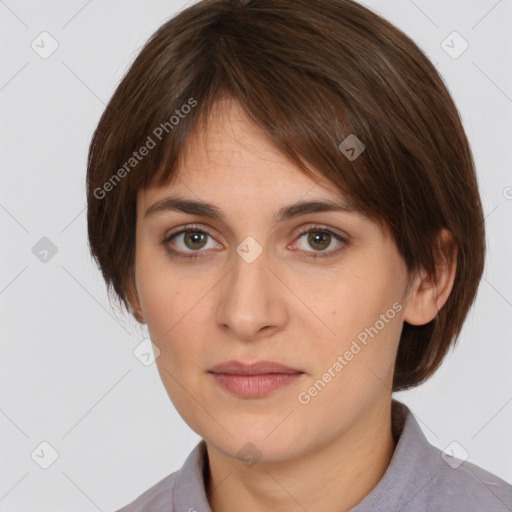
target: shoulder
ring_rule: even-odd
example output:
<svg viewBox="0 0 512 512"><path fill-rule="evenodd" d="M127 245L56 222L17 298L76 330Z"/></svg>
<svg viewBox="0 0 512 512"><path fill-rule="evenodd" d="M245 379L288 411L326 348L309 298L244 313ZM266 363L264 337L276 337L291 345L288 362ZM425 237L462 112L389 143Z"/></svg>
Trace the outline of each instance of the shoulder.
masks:
<svg viewBox="0 0 512 512"><path fill-rule="evenodd" d="M459 511L470 512L492 511L497 512L512 512L512 486L497 476L471 462L458 459L448 450L443 451L428 441L412 413L404 404L395 403L395 411L404 424L399 441L397 457L402 466L402 474L408 491L412 489L412 492L405 492L408 496L405 510L447 512Z"/></svg>
<svg viewBox="0 0 512 512"><path fill-rule="evenodd" d="M442 511L464 510L466 512L489 510L495 511L512 512L512 486L497 476L472 463L449 457L436 447L431 446L430 455L431 498L436 505L431 509Z"/></svg>
<svg viewBox="0 0 512 512"><path fill-rule="evenodd" d="M162 510L174 511L174 491L178 470L158 482L129 504L118 510L117 512L154 512Z"/></svg>
<svg viewBox="0 0 512 512"><path fill-rule="evenodd" d="M170 474L151 487L132 502L116 512L160 512L165 511L169 512L195 510L204 510L208 503L205 490L204 477L204 472L207 461L206 443L202 439L191 452L180 469Z"/></svg>
<svg viewBox="0 0 512 512"><path fill-rule="evenodd" d="M409 408L403 403L393 400L392 409L392 428L397 444L390 463L385 473L377 485L352 511L357 512L394 512L399 510L403 512L512 512L512 486L495 475L472 463L455 458L452 453L440 449L429 442Z"/></svg>

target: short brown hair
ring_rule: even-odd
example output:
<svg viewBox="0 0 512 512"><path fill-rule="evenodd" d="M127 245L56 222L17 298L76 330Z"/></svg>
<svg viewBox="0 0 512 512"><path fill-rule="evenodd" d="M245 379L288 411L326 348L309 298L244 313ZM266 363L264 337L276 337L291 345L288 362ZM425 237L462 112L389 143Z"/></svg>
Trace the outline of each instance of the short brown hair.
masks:
<svg viewBox="0 0 512 512"><path fill-rule="evenodd" d="M215 102L225 96L238 101L251 119L263 129L268 139L302 172L314 178L309 165L337 186L352 207L389 229L411 273L421 268L434 277L439 256L438 234L443 227L452 233L457 246L456 275L450 296L433 321L419 327L404 323L396 360L393 391L419 385L437 369L451 344L455 343L475 296L484 267L485 243L484 220L472 155L456 106L435 67L411 39L377 14L351 0L203 0L182 11L159 28L146 44L122 80L104 112L90 144L87 175L88 233L91 252L102 272L109 291L114 290L121 303L130 311L127 292L133 284L135 247L136 199L138 190L152 184L164 184L172 177L191 134L208 118ZM365 151L352 162L338 147L352 133L365 144Z"/></svg>

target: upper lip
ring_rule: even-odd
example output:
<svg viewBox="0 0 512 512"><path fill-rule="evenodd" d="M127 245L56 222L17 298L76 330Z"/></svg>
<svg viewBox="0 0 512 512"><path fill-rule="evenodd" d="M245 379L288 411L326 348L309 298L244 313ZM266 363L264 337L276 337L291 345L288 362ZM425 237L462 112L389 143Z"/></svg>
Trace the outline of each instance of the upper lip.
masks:
<svg viewBox="0 0 512 512"><path fill-rule="evenodd" d="M301 371L273 361L260 361L250 364L240 362L232 360L234 361L228 361L214 366L208 370L210 373L240 375L260 375L274 373L283 373L287 374L300 373L304 373Z"/></svg>

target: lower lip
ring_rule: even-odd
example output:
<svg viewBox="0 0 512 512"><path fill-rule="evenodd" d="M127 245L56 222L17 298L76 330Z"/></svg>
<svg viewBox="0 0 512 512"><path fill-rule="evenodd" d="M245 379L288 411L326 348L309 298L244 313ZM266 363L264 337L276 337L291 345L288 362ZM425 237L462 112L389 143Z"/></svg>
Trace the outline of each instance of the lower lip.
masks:
<svg viewBox="0 0 512 512"><path fill-rule="evenodd" d="M242 375L222 374L212 373L217 383L235 395L246 398L257 398L265 396L279 389L290 385L298 380L304 374L300 373L278 373L258 375Z"/></svg>

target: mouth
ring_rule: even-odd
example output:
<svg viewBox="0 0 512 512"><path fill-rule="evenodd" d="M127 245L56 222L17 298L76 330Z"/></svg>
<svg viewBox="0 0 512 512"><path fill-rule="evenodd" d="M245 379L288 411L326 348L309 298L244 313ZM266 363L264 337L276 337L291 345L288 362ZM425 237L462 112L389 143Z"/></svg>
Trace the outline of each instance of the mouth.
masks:
<svg viewBox="0 0 512 512"><path fill-rule="evenodd" d="M212 367L208 372L221 387L231 393L240 397L247 398L260 398L268 395L278 390L298 381L306 372L272 361L261 361L250 364L242 363L238 361L229 361Z"/></svg>

